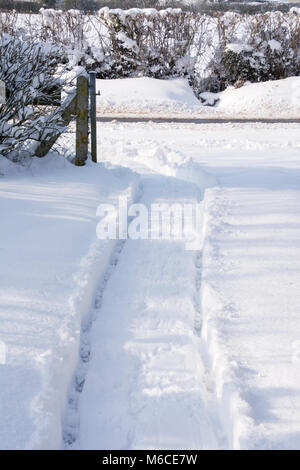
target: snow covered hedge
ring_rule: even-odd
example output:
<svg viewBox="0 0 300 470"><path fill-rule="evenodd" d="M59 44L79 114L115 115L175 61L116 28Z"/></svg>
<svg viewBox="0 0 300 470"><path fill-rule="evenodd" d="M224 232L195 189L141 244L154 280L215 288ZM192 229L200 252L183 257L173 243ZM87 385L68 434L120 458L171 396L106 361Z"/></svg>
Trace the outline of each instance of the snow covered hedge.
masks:
<svg viewBox="0 0 300 470"><path fill-rule="evenodd" d="M101 78L112 77L125 77L140 74L158 78L172 76L184 76L193 74L195 59L193 55L193 46L195 42L195 37L200 28L199 23L203 18L178 9L157 10L153 9L110 10L107 6L99 11L99 17L108 33L109 39L109 47L105 54L106 66L99 69Z"/></svg>
<svg viewBox="0 0 300 470"><path fill-rule="evenodd" d="M216 48L207 68L207 73L210 78L210 87L212 92L222 90L229 85L239 85L246 81L257 82L282 79L300 74L300 10L295 8L284 14L280 12L251 15L241 15L234 13L230 13L220 16L216 19L218 38Z"/></svg>
<svg viewBox="0 0 300 470"><path fill-rule="evenodd" d="M134 76L139 73L154 77L161 77L173 75L189 75L193 70L195 58L195 36L201 29L201 23L205 20L205 16L197 15L177 9L158 10L154 9L146 9L114 10L106 7L93 14L87 15L78 10L72 10L66 11L42 8L38 17L34 15L23 15L21 24L17 28L15 15L4 14L0 15L0 31L7 32L23 40L36 40L49 42L56 45L64 50L66 66L70 68L76 65L83 65L87 68L97 70L99 78L109 78Z"/></svg>
<svg viewBox="0 0 300 470"><path fill-rule="evenodd" d="M57 97L57 89L62 86L62 81L58 75L58 49L54 46L48 46L38 43L22 41L5 33L0 40L0 80L5 82L7 93L6 104L0 105L0 154L18 162L25 156L33 154L33 141L40 141L42 137L61 124L61 119L58 107L56 111L50 110L45 104L54 93Z"/></svg>
<svg viewBox="0 0 300 470"><path fill-rule="evenodd" d="M41 9L39 15L18 15L11 13L0 13L0 34L9 34L21 40L47 42L57 46L63 53L63 61L69 70L78 65L84 66L88 70L96 70L99 78L118 78L142 75L157 78L186 76L197 94L206 91L221 91L228 85L237 85L246 81L258 82L268 80L274 80L300 74L299 52L300 48L300 9L294 7L284 14L279 11L251 15L232 12L217 12L211 15L169 8L164 10L132 8L128 10L104 8L90 15L76 10L63 11L50 9Z"/></svg>
<svg viewBox="0 0 300 470"><path fill-rule="evenodd" d="M157 78L172 76L187 76L197 93L207 89L211 91L221 91L228 85L239 84L246 81L257 82L278 79L300 74L299 52L300 48L300 9L292 8L289 13L274 12L252 15L242 15L234 12L218 13L214 16L184 12L180 9L170 9L162 10L148 9L112 10L104 8L99 11L98 16L104 25L99 30L101 35L105 30L108 36L107 49L103 49L104 59L102 63L95 66L100 78L112 78L133 76L138 74Z"/></svg>

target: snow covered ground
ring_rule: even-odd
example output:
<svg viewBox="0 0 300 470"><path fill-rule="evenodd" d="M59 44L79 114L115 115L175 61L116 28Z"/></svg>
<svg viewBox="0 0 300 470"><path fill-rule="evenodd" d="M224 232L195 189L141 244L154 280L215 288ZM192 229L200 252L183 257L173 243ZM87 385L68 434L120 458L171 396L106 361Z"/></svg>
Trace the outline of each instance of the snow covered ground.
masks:
<svg viewBox="0 0 300 470"><path fill-rule="evenodd" d="M201 94L205 104L212 104L216 102L215 106L204 106L196 97L185 79L160 80L145 77L131 79L97 80L97 91L101 93L97 98L97 115L125 116L124 115L152 117L166 116L164 117L210 118L273 118L298 119L300 115L300 77L292 77L281 80L259 83L247 83L241 88L228 87L224 92L216 94L206 92Z"/></svg>
<svg viewBox="0 0 300 470"><path fill-rule="evenodd" d="M300 187L298 126L276 125L216 125L188 126L115 124L101 126L100 151L101 159L125 165L147 176L144 198L165 198L181 200L187 197L187 189L196 191L194 178L170 178L171 168L186 164L186 158L191 158L190 165L216 177L216 186L205 189L203 202L204 222L203 227L204 239L203 250L192 254L175 244L128 241L119 258L119 264L108 284L92 335L92 343L95 348L81 399L79 445L85 448L180 448L184 447L252 449L300 448L299 422L300 406L299 355L299 314L300 300L298 292L300 254L299 229L300 225L299 192ZM149 181L162 181L161 175L165 175L163 184L151 189ZM189 338L197 324L195 338Z"/></svg>
<svg viewBox="0 0 300 470"><path fill-rule="evenodd" d="M220 94L220 100L217 106L218 111L223 111L230 114L243 117L288 118L298 119L300 115L300 77L291 77L285 79L267 82L247 84L240 88L229 88Z"/></svg>
<svg viewBox="0 0 300 470"><path fill-rule="evenodd" d="M62 157L51 155L23 169L0 159L0 211L2 218L0 237L0 339L6 348L6 361L0 351L0 448L5 449L27 448L116 449L300 449L300 298L299 293L300 251L300 136L300 124L128 124L98 122L98 163L77 169ZM190 252L181 240L99 240L96 236L96 209L100 203L116 204L120 196L147 206L152 203L189 203L201 205L201 246Z"/></svg>
<svg viewBox="0 0 300 470"><path fill-rule="evenodd" d="M136 177L131 172L116 168L108 171L100 165L95 168L91 165L79 170L62 158L49 155L44 161L34 161L31 166L17 172L12 164L10 169L1 158L0 195L1 230L0 241L1 262L0 267L0 341L6 345L6 360L0 362L0 445L1 449L22 448L60 448L62 440L61 420L65 409L67 392L77 361L81 321L89 310L99 278L109 262L113 242L98 243L95 235L96 209L100 201L113 201L123 194L133 197L136 190Z"/></svg>
<svg viewBox="0 0 300 470"><path fill-rule="evenodd" d="M97 99L97 114L114 114L121 115L125 114L142 115L186 115L204 113L210 112L209 108L204 107L196 97L185 79L178 79L162 80L144 77L135 78L108 80L97 80L97 91L100 95Z"/></svg>

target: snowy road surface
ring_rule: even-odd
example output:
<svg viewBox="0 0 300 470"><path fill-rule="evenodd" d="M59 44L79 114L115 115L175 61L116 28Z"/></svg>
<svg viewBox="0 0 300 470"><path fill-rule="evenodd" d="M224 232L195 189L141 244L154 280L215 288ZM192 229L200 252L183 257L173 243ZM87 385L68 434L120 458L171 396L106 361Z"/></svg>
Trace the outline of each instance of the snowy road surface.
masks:
<svg viewBox="0 0 300 470"><path fill-rule="evenodd" d="M99 164L77 169L57 158L34 162L30 169L17 172L10 167L0 168L1 212L6 219L0 234L1 263L0 312L0 338L7 346L6 364L0 364L0 424L1 448L194 449L300 449L300 296L299 292L300 262L300 124L210 124L98 123ZM96 239L97 207L100 202L114 203L123 195L147 205L153 202L200 203L203 216L201 228L202 244L196 251L188 251L182 242L172 240L102 241Z"/></svg>

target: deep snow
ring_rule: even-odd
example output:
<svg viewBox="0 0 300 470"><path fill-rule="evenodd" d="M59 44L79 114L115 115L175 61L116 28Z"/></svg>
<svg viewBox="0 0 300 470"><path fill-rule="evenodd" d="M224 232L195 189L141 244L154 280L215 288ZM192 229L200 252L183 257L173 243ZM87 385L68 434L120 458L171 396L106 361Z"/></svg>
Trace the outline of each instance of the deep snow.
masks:
<svg viewBox="0 0 300 470"><path fill-rule="evenodd" d="M127 115L151 117L167 116L171 117L204 118L282 118L298 119L300 114L300 77L292 77L280 80L258 83L246 83L240 88L229 87L221 93L204 93L200 95L204 104L198 100L185 79L176 79L162 80L145 77L110 80L97 80L97 91L101 94L97 98L97 111L99 115L112 116L120 116ZM211 106L203 106L207 103Z"/></svg>
<svg viewBox="0 0 300 470"><path fill-rule="evenodd" d="M98 163L76 169L61 156L50 155L42 160L34 159L29 168L20 168L0 158L0 211L3 221L0 234L0 341L5 342L7 350L6 364L0 364L0 446L4 449L29 448L230 448L239 449L300 448L299 308L300 219L299 124L124 124L98 123ZM102 241L96 239L97 207L100 202L116 203L118 196L126 196L132 201L200 202L203 215L201 248L195 252L185 250L181 241Z"/></svg>
<svg viewBox="0 0 300 470"><path fill-rule="evenodd" d="M95 236L96 209L100 201L115 200L121 193L132 197L136 190L136 176L128 171L116 168L109 170L100 165L88 166L80 171L61 157L49 155L42 161L37 160L27 169L22 169L15 175L15 168L2 168L6 175L0 177L0 211L2 219L0 239L1 262L0 267L0 340L6 344L6 363L0 365L0 445L1 449L22 448L60 448L62 440L61 420L65 411L68 389L77 361L81 321L90 307L98 281L108 262L113 242L98 243Z"/></svg>
<svg viewBox="0 0 300 470"><path fill-rule="evenodd" d="M216 108L219 112L229 113L234 116L247 117L274 118L291 118L298 119L300 114L300 77L290 77L285 79L258 83L247 83L243 86L239 88L230 87L218 95L220 99Z"/></svg>
<svg viewBox="0 0 300 470"><path fill-rule="evenodd" d="M178 79L162 80L146 77L141 77L137 78L133 78L109 80L97 80L97 92L101 94L97 98L97 110L99 114L143 114L147 115L156 114L158 115L198 113L206 113L207 109L200 102L196 97L185 79Z"/></svg>
<svg viewBox="0 0 300 470"><path fill-rule="evenodd" d="M102 159L122 164L143 173L164 175L168 194L173 198L169 177L169 168L183 163L187 157L192 159L192 167L200 164L202 171L216 178L215 187L207 188L204 195L204 240L199 298L199 308L202 326L199 343L202 353L197 365L209 364L210 387L218 401L205 408L211 421L217 415L223 426L215 422L214 431L218 430L220 434L209 434L203 439L201 424L193 434L199 448L221 447L224 443L223 436L229 448L257 449L300 448L300 437L298 427L300 406L299 357L297 350L299 331L298 309L300 300L297 290L299 275L299 198L300 180L298 154L300 143L297 133L298 125L209 125L195 126L146 125L132 126L118 123L102 126L99 148ZM81 398L81 442L83 447L102 446L100 424L104 425L103 441L112 448L123 443L124 448L165 447L166 435L172 440L167 448L178 447L177 434L170 411L161 424L159 412L150 419L151 439L146 428L141 429L140 424L149 418L147 391L153 378L158 396L168 387L159 380L160 375L153 360L156 355L146 340L149 320L149 334L151 339L152 313L148 306L156 305L157 297L152 290L153 277L143 277L136 291L130 275L132 269L135 276L141 268L131 267L125 286L131 289L128 298L126 293L116 300L116 286L120 286L120 276L125 268L120 255L120 269L107 287L106 296L94 330L96 337L102 331L109 332L110 343L122 344L126 353L127 369L133 372L127 376L125 391L118 387L118 373L110 378L120 396L131 396L126 402L119 401L123 414L131 416L117 432L112 422L108 434L105 407L94 406L96 390L101 390L106 397L107 389L101 377L101 362L105 370L115 370L104 343L93 341L97 350L91 364L91 373ZM163 255L152 255L147 264L154 270L153 279L161 278L164 287L167 277ZM175 265L184 275L180 280L182 286L194 284L195 270L184 271L178 248ZM113 332L110 314L114 304L117 308L117 316L126 310L129 321ZM202 414L205 393L201 389L197 411ZM170 390L168 398L172 402L180 399L176 390ZM180 290L182 298L193 298L186 287ZM136 310L129 301L139 297L143 298ZM205 383L202 372L195 368L194 377ZM139 322L143 317L144 335L140 338ZM155 330L158 335L163 335L163 326L158 324ZM137 252L133 260L144 259L146 247L140 256ZM167 359L162 358L158 364L168 369ZM127 259L135 248L128 247L124 255ZM181 310L178 306L173 314L174 322ZM149 380L148 361L154 363ZM169 346L175 338L167 337L165 341ZM184 197L184 191L177 191L177 197ZM197 412L192 411L193 420L197 421ZM87 420L96 410L97 417ZM87 432L88 422L94 432ZM151 410L158 409L154 400ZM188 423L184 429L189 429L194 424ZM162 318L165 312L160 301ZM140 346L131 349L132 342ZM165 421L170 423L166 432ZM147 131L147 141L142 135ZM105 364L99 358L105 356ZM201 418L207 422L207 414ZM177 283L173 278L175 292ZM188 263L189 253L184 258ZM163 297L163 286L159 294Z"/></svg>

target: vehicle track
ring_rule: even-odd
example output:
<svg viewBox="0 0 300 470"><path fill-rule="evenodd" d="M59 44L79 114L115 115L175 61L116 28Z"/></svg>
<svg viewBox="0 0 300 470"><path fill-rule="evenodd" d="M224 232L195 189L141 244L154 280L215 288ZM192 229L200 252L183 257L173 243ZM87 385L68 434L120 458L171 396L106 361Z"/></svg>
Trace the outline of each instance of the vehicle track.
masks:
<svg viewBox="0 0 300 470"><path fill-rule="evenodd" d="M166 240L130 240L117 245L106 275L97 293L94 308L82 330L80 361L69 400L64 429L64 446L70 449L205 449L226 448L226 440L218 414L218 406L214 391L214 385L201 335L201 252L187 251L182 241ZM148 207L155 201L174 203L189 200L199 203L199 189L196 184L171 177L152 175L144 179L142 202Z"/></svg>

